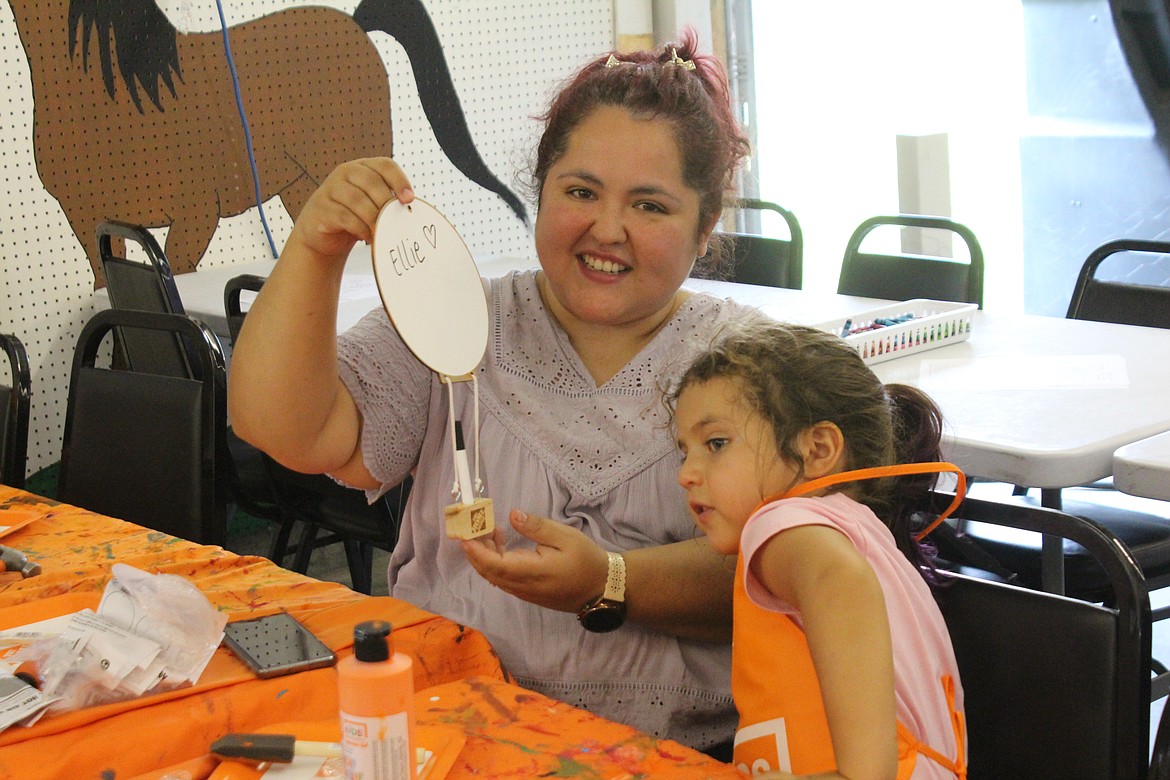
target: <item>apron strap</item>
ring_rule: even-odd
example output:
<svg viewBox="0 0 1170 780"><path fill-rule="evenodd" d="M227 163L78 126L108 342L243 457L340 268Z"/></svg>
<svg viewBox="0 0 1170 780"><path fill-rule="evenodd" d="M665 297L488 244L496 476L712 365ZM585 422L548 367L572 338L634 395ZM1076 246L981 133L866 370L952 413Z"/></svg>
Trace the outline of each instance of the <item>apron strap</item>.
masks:
<svg viewBox="0 0 1170 780"><path fill-rule="evenodd" d="M913 751L933 761L953 773L958 780L966 780L967 775L966 756L966 737L964 716L955 708L955 685L953 677L944 674L941 680L951 718L956 747L956 756L953 760L948 758L929 746L917 740L899 720L897 724L899 738Z"/></svg>
<svg viewBox="0 0 1170 780"><path fill-rule="evenodd" d="M937 527L959 506L966 494L966 477L960 468L949 462L925 462L872 467L841 472L814 479L791 488L781 494L767 498L761 505L780 499L800 496L828 486L862 480L914 474L941 473L954 473L957 477L957 484L955 496L948 507L934 521L915 536L915 541L921 541Z"/></svg>

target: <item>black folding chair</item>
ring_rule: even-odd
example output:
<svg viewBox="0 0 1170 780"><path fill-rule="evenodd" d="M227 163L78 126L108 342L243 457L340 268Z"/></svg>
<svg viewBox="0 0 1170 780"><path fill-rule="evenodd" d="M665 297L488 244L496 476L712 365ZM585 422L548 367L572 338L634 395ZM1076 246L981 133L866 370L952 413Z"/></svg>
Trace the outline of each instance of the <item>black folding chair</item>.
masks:
<svg viewBox="0 0 1170 780"><path fill-rule="evenodd" d="M982 307L984 262L982 249L974 234L968 227L948 218L935 216L902 214L893 216L875 216L864 221L855 229L846 246L839 279L837 294L896 300L907 300L919 298L974 303ZM862 251L862 243L873 230L887 226L913 227L948 231L958 235L967 246L968 260L964 261L944 257L899 253L879 253Z"/></svg>
<svg viewBox="0 0 1170 780"><path fill-rule="evenodd" d="M769 235L739 231L721 231L713 235L712 240L723 243L722 253L725 257L716 268L709 254L697 262L693 273L696 278L718 279L732 282L793 289L802 289L803 236L800 224L792 212L774 203L755 199L737 199L726 204L729 209L760 211L762 215L769 212L777 214L785 222L788 238L780 238Z"/></svg>
<svg viewBox="0 0 1170 780"><path fill-rule="evenodd" d="M11 374L11 384L0 381L0 404L3 408L0 414L0 482L13 487L24 488L26 475L28 436L31 407L31 374L26 350L16 335L0 333L0 345L7 356Z"/></svg>
<svg viewBox="0 0 1170 780"><path fill-rule="evenodd" d="M1166 257L1166 266L1170 269L1170 242L1132 239L1121 239L1105 243L1093 251L1082 265L1066 314L1067 318L1145 326L1170 329L1170 287L1138 283L1115 279L1104 279L1097 276L1100 266L1111 257L1127 253Z"/></svg>
<svg viewBox="0 0 1170 780"><path fill-rule="evenodd" d="M228 491L225 434L226 398L226 370L218 339L205 325L182 315L113 308L96 314L82 330L74 355L65 424L57 497L61 500L198 543L220 545L225 543ZM99 348L104 338L117 328L133 338L133 331L144 330L169 338L181 338L191 347L188 356L196 362L197 377L184 377L98 365Z"/></svg>
<svg viewBox="0 0 1170 780"><path fill-rule="evenodd" d="M97 230L99 254L107 284L107 291L113 308L177 314L186 314L168 259L152 234L143 227L123 222L111 221L100 224ZM198 378L198 362L191 353L198 347L180 335L146 330L126 331L116 331L116 352L121 364L137 371L147 371L163 375ZM241 439L228 427L223 436L230 456L223 461L232 502L241 510L249 515L279 524L283 521L259 452ZM125 257L113 254L115 238L122 240L127 248ZM129 248L136 245L141 250L132 257Z"/></svg>
<svg viewBox="0 0 1170 780"><path fill-rule="evenodd" d="M291 569L303 573L307 572L313 551L323 546L340 542L343 546L353 590L368 594L372 591L373 549L392 551L396 543L411 484L410 477L373 503L368 503L363 492L341 485L324 475L296 473L269 458L268 462L279 505L290 519L301 522L301 533L295 545L290 547L285 534L281 558L272 558L279 564L287 553L295 555Z"/></svg>
<svg viewBox="0 0 1170 780"><path fill-rule="evenodd" d="M1038 507L967 498L954 514L957 518L1064 538L1093 557L1106 576L1110 593L1106 603L1100 604L962 573L940 572L943 582L934 592L950 631L964 691L971 780L1014 778L1067 780L1071 778L1129 780L1145 778L1149 753L1151 615L1147 591L1139 567L1118 539L1093 521Z"/></svg>

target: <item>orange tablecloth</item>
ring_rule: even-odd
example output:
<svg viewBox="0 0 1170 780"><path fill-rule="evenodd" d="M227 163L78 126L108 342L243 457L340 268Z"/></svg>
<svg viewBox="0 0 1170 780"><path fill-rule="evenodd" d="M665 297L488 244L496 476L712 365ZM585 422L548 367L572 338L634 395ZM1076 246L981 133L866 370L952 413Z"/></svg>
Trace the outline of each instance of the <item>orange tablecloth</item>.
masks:
<svg viewBox="0 0 1170 780"><path fill-rule="evenodd" d="M180 574L191 580L230 619L287 609L337 653L351 653L353 623L377 616L395 624L395 645L415 658L416 707L420 726L461 734L464 740L445 777L450 779L562 777L595 780L742 778L735 769L677 743L653 737L511 684L483 635L392 598L362 596L337 583L325 583L284 570L262 558L238 556L215 547L197 545L147 529L0 485L0 527L32 514L36 520L0 539L42 565L43 574L23 581L17 573L0 574L0 629L96 606L116 561L147 571ZM207 752L212 741L229 732L282 731L290 722L309 726L297 736L312 739L338 738L336 677L332 668L264 680L257 679L227 649L218 650L196 687L46 718L31 728L13 727L0 733L0 779L75 780L158 780L165 776L203 780L212 774L234 780L257 776L218 763Z"/></svg>
<svg viewBox="0 0 1170 780"><path fill-rule="evenodd" d="M0 573L0 630L97 605L114 563L121 562L145 571L179 574L193 582L230 619L285 610L297 616L336 653L350 653L354 623L377 617L394 624L396 647L414 656L416 690L478 674L501 679L505 676L489 643L481 634L392 598L362 596L337 583L322 582L285 570L262 558L236 555L218 548L198 545L129 523L0 485L0 526L11 525L31 514L37 519L1 538L0 542L21 551L44 568L41 575L23 580L18 573ZM334 669L324 669L260 681L226 649L219 649L195 687L45 718L31 728L12 727L0 733L0 779L75 780L88 777L119 780L205 756L212 741L227 732L259 730L269 724L300 720L325 720L337 717L337 698Z"/></svg>
<svg viewBox="0 0 1170 780"><path fill-rule="evenodd" d="M527 780L544 777L598 780L634 780L638 778L664 778L668 780L743 780L744 776L732 767L673 741L656 739L634 729L598 717L564 703L496 679L475 677L417 691L414 701L420 727L463 735L465 741L443 779L448 780ZM301 739L337 740L340 734L337 718L314 724L303 724L292 732ZM258 780L264 773L228 760L215 769L211 780ZM422 780L441 780L428 775Z"/></svg>

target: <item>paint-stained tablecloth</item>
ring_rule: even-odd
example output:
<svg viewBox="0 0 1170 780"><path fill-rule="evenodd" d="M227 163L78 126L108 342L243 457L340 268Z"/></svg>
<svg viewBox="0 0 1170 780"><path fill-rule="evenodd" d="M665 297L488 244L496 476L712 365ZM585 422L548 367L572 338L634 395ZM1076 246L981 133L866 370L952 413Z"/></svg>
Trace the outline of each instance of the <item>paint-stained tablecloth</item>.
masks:
<svg viewBox="0 0 1170 780"><path fill-rule="evenodd" d="M42 573L24 580L18 572L0 573L0 630L97 606L115 562L147 571L180 575L194 583L229 620L281 611L292 613L339 655L351 653L353 625L358 622L379 617L394 624L396 648L414 657L416 690L470 677L504 680L505 674L484 635L393 598L363 596L340 584L319 581L281 568L264 558L236 555L220 548L195 544L140 526L0 485L0 543L18 550L42 566ZM335 719L337 711L335 670L328 668L264 680L258 679L225 648L218 649L195 687L46 717L31 727L14 726L0 733L0 780L35 777L39 780L94 778L121 780L205 757L212 741L230 731L255 731L279 722Z"/></svg>

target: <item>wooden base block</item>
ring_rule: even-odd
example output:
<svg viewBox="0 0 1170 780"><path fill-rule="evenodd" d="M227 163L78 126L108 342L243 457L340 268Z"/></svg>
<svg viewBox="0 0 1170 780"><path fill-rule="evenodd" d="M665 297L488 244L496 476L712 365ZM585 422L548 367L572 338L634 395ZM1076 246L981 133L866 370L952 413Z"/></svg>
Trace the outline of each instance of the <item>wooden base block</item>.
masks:
<svg viewBox="0 0 1170 780"><path fill-rule="evenodd" d="M491 500L484 498L469 504L455 504L449 505L445 508L446 532L449 538L462 539L472 539L491 533L494 529L494 514Z"/></svg>

